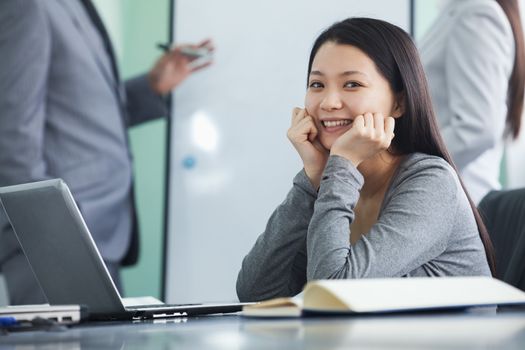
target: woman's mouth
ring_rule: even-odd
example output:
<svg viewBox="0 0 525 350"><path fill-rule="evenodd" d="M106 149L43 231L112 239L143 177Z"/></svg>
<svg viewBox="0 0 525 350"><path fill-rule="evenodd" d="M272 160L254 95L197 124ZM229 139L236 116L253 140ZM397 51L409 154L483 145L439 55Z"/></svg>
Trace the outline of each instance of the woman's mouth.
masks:
<svg viewBox="0 0 525 350"><path fill-rule="evenodd" d="M321 122L324 128L328 131L336 131L342 128L344 128L352 124L352 120L348 119L343 119L341 120L324 120Z"/></svg>

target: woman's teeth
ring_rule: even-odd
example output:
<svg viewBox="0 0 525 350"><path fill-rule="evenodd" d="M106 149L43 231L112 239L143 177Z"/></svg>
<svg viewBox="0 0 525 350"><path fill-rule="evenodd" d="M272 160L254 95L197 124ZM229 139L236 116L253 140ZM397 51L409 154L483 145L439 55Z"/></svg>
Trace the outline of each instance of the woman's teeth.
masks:
<svg viewBox="0 0 525 350"><path fill-rule="evenodd" d="M324 121L322 122L323 126L327 127L331 127L344 126L351 124L352 121L350 120L339 120L335 121Z"/></svg>

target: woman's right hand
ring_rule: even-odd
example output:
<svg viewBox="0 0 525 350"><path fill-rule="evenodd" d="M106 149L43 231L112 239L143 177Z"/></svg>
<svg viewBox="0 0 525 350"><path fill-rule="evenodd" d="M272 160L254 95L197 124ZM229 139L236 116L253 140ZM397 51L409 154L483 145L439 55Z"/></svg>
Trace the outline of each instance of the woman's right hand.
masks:
<svg viewBox="0 0 525 350"><path fill-rule="evenodd" d="M329 156L329 151L321 145L317 137L318 131L313 118L305 111L307 110L295 107L292 113L292 123L287 133L289 139L299 154L302 160L306 174L316 190L319 188L322 174Z"/></svg>

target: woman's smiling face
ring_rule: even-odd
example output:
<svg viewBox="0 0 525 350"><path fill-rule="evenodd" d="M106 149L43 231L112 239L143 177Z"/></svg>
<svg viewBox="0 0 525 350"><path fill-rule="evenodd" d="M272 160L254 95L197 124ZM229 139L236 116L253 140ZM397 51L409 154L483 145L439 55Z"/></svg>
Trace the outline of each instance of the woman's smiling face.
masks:
<svg viewBox="0 0 525 350"><path fill-rule="evenodd" d="M401 114L394 94L388 82L379 72L374 62L362 51L354 46L343 44L337 44L333 42L327 42L319 48L314 58L308 81L308 88L305 99L305 107L309 115L313 117L319 133L317 138L326 149L330 149L337 138L352 127L352 122L354 118L367 112L374 113L381 113L385 116L397 117Z"/></svg>

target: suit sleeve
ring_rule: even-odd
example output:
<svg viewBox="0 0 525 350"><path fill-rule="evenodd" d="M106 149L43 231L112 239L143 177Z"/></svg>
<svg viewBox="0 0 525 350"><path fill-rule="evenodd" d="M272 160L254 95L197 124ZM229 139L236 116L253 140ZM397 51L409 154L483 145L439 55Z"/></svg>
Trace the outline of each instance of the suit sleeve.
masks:
<svg viewBox="0 0 525 350"><path fill-rule="evenodd" d="M276 297L293 296L301 291L306 281L306 233L313 210L316 193L305 174L302 170L294 179L294 185L283 202L272 214L267 224L266 229L258 238L254 246L244 259L237 280L237 293L240 301L259 301Z"/></svg>
<svg viewBox="0 0 525 350"><path fill-rule="evenodd" d="M363 182L363 177L351 163L342 157L331 156L325 169L307 236L307 256L308 260L307 275L308 280L401 277L442 253L446 248L452 226L452 218L457 206L457 185L452 174L445 165L440 163L430 164L420 171L415 171L393 190L392 196L384 204L377 221L368 233L360 238L354 246L350 244L350 226L355 217L355 209Z"/></svg>
<svg viewBox="0 0 525 350"><path fill-rule="evenodd" d="M470 13L462 15L451 34L447 48L445 67L446 80L450 83L448 88L450 109L453 115L445 119L452 121L447 125L442 126L442 134L447 146L455 162L460 169L466 166L487 150L493 147L501 138L504 132L507 109L506 105L509 77L514 63L514 39L509 23L491 6L482 6Z"/></svg>
<svg viewBox="0 0 525 350"><path fill-rule="evenodd" d="M0 186L4 186L47 179L46 164L43 155L43 139L46 117L47 80L51 42L47 20L39 2L32 0L1 0L0 5ZM0 264L16 254L21 254L19 246L0 204L0 256Z"/></svg>
<svg viewBox="0 0 525 350"><path fill-rule="evenodd" d="M1 0L0 5L0 163L0 185L6 185L46 179L46 165L43 156L43 138L46 120L47 79L50 59L51 43L49 28L45 14L38 1L30 0Z"/></svg>
<svg viewBox="0 0 525 350"><path fill-rule="evenodd" d="M144 74L128 80L125 83L125 88L127 105L126 106L130 124L132 126L153 119L167 116L169 112L167 106L166 98L156 93L150 86L147 74Z"/></svg>

